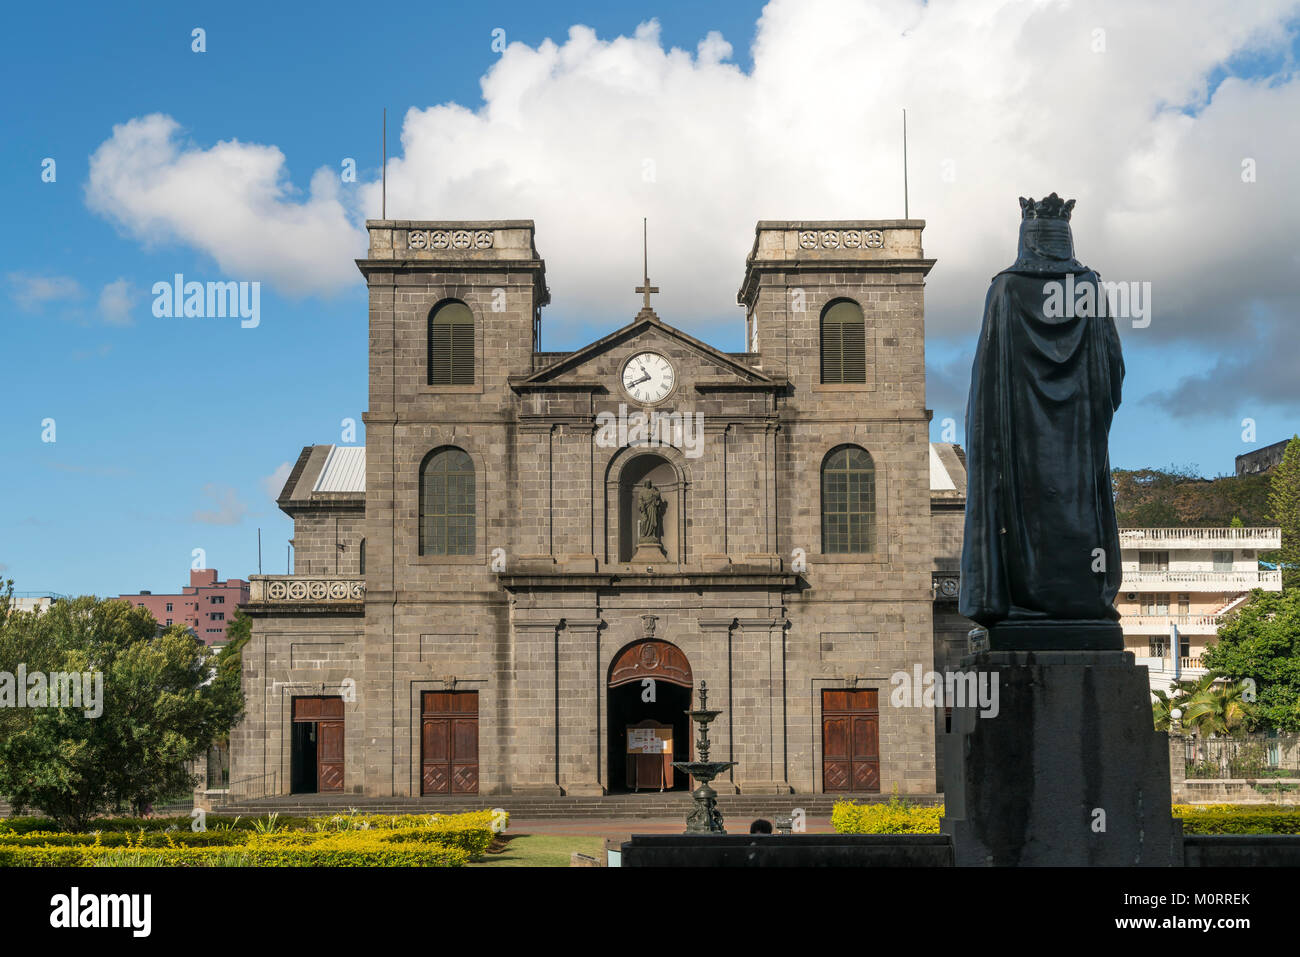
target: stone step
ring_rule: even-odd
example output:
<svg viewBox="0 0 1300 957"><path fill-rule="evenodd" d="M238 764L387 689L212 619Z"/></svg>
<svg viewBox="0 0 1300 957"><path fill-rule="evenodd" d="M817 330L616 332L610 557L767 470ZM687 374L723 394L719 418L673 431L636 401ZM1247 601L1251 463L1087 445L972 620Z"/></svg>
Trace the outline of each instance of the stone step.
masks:
<svg viewBox="0 0 1300 957"><path fill-rule="evenodd" d="M213 808L213 812L228 815L259 816L274 812L292 816L306 816L348 813L414 814L449 813L500 807L520 819L607 818L635 818L668 817L686 813L692 801L688 794L676 796L613 795L604 797L513 797L509 795L485 795L474 798L379 798L354 795L295 795L251 801L241 801ZM717 804L725 816L782 816L800 807L809 815L828 816L836 802L847 798L831 795L790 794L786 795L722 795ZM917 804L941 803L941 795L929 794L908 797ZM890 799L884 795L855 795L851 799L864 803L880 803Z"/></svg>

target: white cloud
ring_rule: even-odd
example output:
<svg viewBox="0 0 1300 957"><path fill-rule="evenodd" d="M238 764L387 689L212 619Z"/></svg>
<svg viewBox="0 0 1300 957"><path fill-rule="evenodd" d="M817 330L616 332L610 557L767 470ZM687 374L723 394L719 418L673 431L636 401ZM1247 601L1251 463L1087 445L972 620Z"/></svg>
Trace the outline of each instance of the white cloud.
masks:
<svg viewBox="0 0 1300 957"><path fill-rule="evenodd" d="M1247 318L1292 316L1300 302L1294 232L1300 201L1291 188L1300 175L1300 81L1291 70L1296 0L1184 0L1174 16L1162 5L1127 1L1014 3L992 0L772 0L758 21L750 73L728 62L730 44L713 32L693 52L663 48L656 22L641 25L632 36L603 40L579 25L561 43L511 44L482 77L483 103L472 109L452 102L409 111L403 120L401 155L389 161L388 211L395 218L533 218L554 296L553 312L613 328L636 313L642 215L649 217L651 278L664 289L655 306L664 320L696 330L719 318L739 324L735 298L757 219L902 217L901 108L908 108L911 215L927 219L925 251L939 261L927 284L927 324L931 336L974 337L989 276L1014 260L1019 196L1056 192L1078 200L1074 221L1079 257L1109 278L1152 282L1155 312L1148 330L1121 330L1133 345L1194 340L1246 353L1255 347L1241 339ZM275 147L229 142L206 149L181 145L175 121L154 115L119 126L92 158L89 201L142 239L178 238L214 256L225 268L299 292L328 292L354 280L362 211L379 208L378 182L364 183L345 212L332 170L318 170L307 197L292 193L283 156ZM1209 78L1242 61L1280 64L1254 79L1231 76L1212 92ZM1257 183L1240 178L1245 159L1257 163Z"/></svg>
<svg viewBox="0 0 1300 957"><path fill-rule="evenodd" d="M192 512L191 520L199 523L217 525L238 525L248 513L249 509L238 497L237 491L232 487L210 483L203 487L202 494L215 507L211 509L199 509Z"/></svg>
<svg viewBox="0 0 1300 957"><path fill-rule="evenodd" d="M118 278L104 286L99 296L99 311L107 323L114 325L131 325L131 310L139 299L138 293L125 278Z"/></svg>
<svg viewBox="0 0 1300 957"><path fill-rule="evenodd" d="M127 234L150 245L180 240L211 256L229 280L266 281L292 295L334 292L355 278L351 259L364 251L364 237L350 221L340 201L337 174L322 167L312 178L308 196L300 197L289 180L284 155L275 147L229 141L204 149L183 142L179 125L173 118L155 113L114 127L113 135L91 155L86 201L91 208L117 223Z"/></svg>
<svg viewBox="0 0 1300 957"><path fill-rule="evenodd" d="M49 276L34 275L16 272L10 272L7 277L10 287L11 298L22 308L26 310L36 309L50 303L79 299L83 293L80 283L72 277L55 275Z"/></svg>
<svg viewBox="0 0 1300 957"><path fill-rule="evenodd" d="M287 462L283 462L269 475L264 477L260 480L263 490L270 499L277 500L292 470L291 465Z"/></svg>

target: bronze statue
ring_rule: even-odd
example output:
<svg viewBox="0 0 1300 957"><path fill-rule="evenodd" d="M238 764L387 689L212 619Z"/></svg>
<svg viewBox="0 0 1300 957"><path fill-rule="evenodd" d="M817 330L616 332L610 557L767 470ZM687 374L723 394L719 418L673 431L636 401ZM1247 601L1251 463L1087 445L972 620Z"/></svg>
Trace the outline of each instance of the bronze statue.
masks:
<svg viewBox="0 0 1300 957"><path fill-rule="evenodd" d="M637 490L636 503L639 516L638 527L638 543L647 543L662 544L663 533L661 519L665 503L663 498L648 477Z"/></svg>
<svg viewBox="0 0 1300 957"><path fill-rule="evenodd" d="M1113 603L1121 583L1120 549L1111 486L1107 441L1112 418L1120 403L1124 368L1118 336L1097 273L1075 260L1069 221L1074 204L1053 194L1040 201L1023 198L1017 262L994 277L988 293L972 374L966 424L968 486L959 611L989 629L990 648L1123 648L1122 635Z"/></svg>

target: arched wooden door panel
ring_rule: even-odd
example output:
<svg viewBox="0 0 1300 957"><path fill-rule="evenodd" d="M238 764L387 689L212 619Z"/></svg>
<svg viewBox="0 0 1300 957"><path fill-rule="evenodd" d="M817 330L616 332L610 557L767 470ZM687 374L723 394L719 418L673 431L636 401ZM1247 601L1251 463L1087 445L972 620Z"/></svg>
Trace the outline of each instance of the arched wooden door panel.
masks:
<svg viewBox="0 0 1300 957"><path fill-rule="evenodd" d="M611 667L609 684L611 688L648 678L690 688L693 684L690 666L683 652L671 643L651 639L637 642L628 646L619 653Z"/></svg>

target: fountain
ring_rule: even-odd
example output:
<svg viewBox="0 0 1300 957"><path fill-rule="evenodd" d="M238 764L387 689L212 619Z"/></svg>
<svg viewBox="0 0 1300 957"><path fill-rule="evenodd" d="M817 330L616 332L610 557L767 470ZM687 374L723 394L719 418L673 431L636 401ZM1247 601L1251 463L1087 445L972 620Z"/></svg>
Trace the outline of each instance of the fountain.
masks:
<svg viewBox="0 0 1300 957"><path fill-rule="evenodd" d="M710 746L707 726L720 714L721 710L707 709L707 689L705 681L701 681L699 687L699 706L685 713L699 726L699 736L696 742L697 761L673 762L673 766L696 779L699 785L692 793L694 805L687 817L687 834L725 834L722 815L717 808L717 794L709 783L721 773L734 766L736 762L708 761Z"/></svg>

